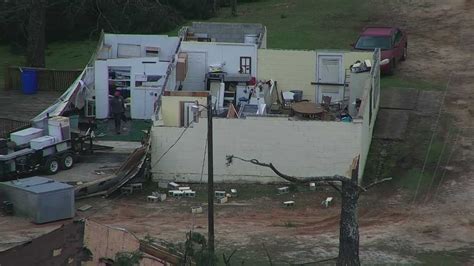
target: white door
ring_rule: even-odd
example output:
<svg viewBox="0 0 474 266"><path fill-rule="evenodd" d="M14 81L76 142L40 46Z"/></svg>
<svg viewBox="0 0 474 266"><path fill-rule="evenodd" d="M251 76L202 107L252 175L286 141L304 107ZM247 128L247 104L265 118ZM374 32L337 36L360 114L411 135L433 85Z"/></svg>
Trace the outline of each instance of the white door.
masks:
<svg viewBox="0 0 474 266"><path fill-rule="evenodd" d="M188 71L185 79L182 84L184 91L200 91L205 90L205 76L207 72L206 66L207 66L206 61L207 57L205 52L188 52Z"/></svg>
<svg viewBox="0 0 474 266"><path fill-rule="evenodd" d="M322 96L330 96L332 102L342 101L344 96L344 77L343 56L342 54L318 54L317 71L316 79L319 84L317 87L317 97L316 101L320 103L322 102Z"/></svg>
<svg viewBox="0 0 474 266"><path fill-rule="evenodd" d="M161 93L161 89L155 88L151 89L147 89L146 92L145 97L145 102L144 119L148 120L151 119L155 112L156 104L156 102L160 93Z"/></svg>

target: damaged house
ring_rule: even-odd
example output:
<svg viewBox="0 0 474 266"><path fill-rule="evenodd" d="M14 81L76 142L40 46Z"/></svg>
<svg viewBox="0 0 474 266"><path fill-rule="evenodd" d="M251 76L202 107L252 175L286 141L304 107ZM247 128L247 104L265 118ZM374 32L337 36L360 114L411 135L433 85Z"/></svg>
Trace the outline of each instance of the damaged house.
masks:
<svg viewBox="0 0 474 266"><path fill-rule="evenodd" d="M110 118L109 102L115 91L120 91L125 98L128 118L153 121L151 132L151 171L153 178L186 182L206 181L206 111L201 111L197 120L195 104L207 106L207 96L211 94L214 129L214 177L217 182L272 182L281 180L268 169L236 163L236 167L226 167L225 156L232 154L274 163L281 171L297 176L332 175L336 174L348 176L354 159L359 159L359 177L362 177L379 105L380 51L369 52L321 50L312 51L267 49L266 28L260 24L200 23L181 29L179 36L102 34L96 52L83 72L58 101L34 119L39 124L49 116L65 115L71 110L79 110L81 117Z"/></svg>

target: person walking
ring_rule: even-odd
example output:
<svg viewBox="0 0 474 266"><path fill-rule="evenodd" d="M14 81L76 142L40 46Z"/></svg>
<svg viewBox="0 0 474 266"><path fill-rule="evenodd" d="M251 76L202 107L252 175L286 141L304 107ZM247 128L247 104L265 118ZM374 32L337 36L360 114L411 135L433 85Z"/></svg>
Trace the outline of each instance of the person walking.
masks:
<svg viewBox="0 0 474 266"><path fill-rule="evenodd" d="M114 96L111 101L111 111L114 119L115 125L115 129L117 134L120 134L121 128L121 122L123 115L124 117L125 108L124 99L121 95L120 91L115 91Z"/></svg>

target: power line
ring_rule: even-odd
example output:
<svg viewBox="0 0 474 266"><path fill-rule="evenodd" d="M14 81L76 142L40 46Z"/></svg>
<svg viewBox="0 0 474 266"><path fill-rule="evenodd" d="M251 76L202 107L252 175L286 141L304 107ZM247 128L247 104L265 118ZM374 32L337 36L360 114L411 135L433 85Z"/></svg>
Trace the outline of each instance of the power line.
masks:
<svg viewBox="0 0 474 266"><path fill-rule="evenodd" d="M202 184L203 175L205 162L207 150L207 144L208 140L206 137L206 140L204 150L202 163L201 172L200 180L200 184Z"/></svg>
<svg viewBox="0 0 474 266"><path fill-rule="evenodd" d="M447 170L447 168L456 150L460 137L464 131L464 129L460 129L462 130L459 130L454 142L452 146L452 149L449 155L441 177L435 192L435 196L437 195L445 177Z"/></svg>
<svg viewBox="0 0 474 266"><path fill-rule="evenodd" d="M432 176L430 186L429 185L427 192L431 191L431 189L434 183L435 178L439 168L448 143L451 133L452 130L450 129L447 134L446 139L443 145L442 149L438 158L437 164ZM429 197L429 193L427 193L425 197L425 203L427 202Z"/></svg>
<svg viewBox="0 0 474 266"><path fill-rule="evenodd" d="M417 186L414 197L412 203L413 205L416 201L416 200L420 187L429 157L431 151L435 136L437 132L442 112L443 107L447 93L450 84L452 79L453 73L453 71L451 71L442 99L439 109L437 117L435 123L434 128L432 128L433 133L432 133L428 148L426 154L422 168L422 169L419 175L418 180Z"/></svg>
<svg viewBox="0 0 474 266"><path fill-rule="evenodd" d="M183 136L185 132L186 132L188 128L190 128L193 123L192 121L188 126L184 128L184 129L174 143L163 153L153 165L151 168L155 167L168 152L178 143Z"/></svg>

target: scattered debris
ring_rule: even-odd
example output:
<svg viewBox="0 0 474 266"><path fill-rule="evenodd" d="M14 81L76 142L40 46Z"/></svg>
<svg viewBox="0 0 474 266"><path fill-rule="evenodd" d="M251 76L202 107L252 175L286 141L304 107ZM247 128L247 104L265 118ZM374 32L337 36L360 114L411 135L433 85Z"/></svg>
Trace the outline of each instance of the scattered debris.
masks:
<svg viewBox="0 0 474 266"><path fill-rule="evenodd" d="M191 190L185 190L184 193L184 197L193 198L196 196L196 192Z"/></svg>
<svg viewBox="0 0 474 266"><path fill-rule="evenodd" d="M331 203L333 199L333 197L327 197L326 199L321 202L321 205L325 207L326 208L328 208Z"/></svg>
<svg viewBox="0 0 474 266"><path fill-rule="evenodd" d="M121 190L121 194L126 195L132 194L133 192L133 188L131 187L122 187Z"/></svg>
<svg viewBox="0 0 474 266"><path fill-rule="evenodd" d="M84 205L78 208L78 210L83 212L88 210L92 208L92 206L87 204L85 205Z"/></svg>
<svg viewBox="0 0 474 266"><path fill-rule="evenodd" d="M169 184L168 182L168 188L171 190L178 190L180 186L180 185L174 182L170 182Z"/></svg>
<svg viewBox="0 0 474 266"><path fill-rule="evenodd" d="M196 207L191 207L191 212L194 214L198 214L203 213L203 208L200 206L194 206Z"/></svg>
<svg viewBox="0 0 474 266"><path fill-rule="evenodd" d="M150 202L158 202L159 198L155 196L154 196L150 195L152 196L147 196L147 201Z"/></svg>
<svg viewBox="0 0 474 266"><path fill-rule="evenodd" d="M226 197L220 197L222 198L218 198L218 203L220 204L227 203L228 202L228 198Z"/></svg>
<svg viewBox="0 0 474 266"><path fill-rule="evenodd" d="M296 201L287 201L283 202L284 206L289 207L290 207L294 206L295 202Z"/></svg>
<svg viewBox="0 0 474 266"><path fill-rule="evenodd" d="M215 197L219 199L220 198L226 197L226 191L215 191Z"/></svg>
<svg viewBox="0 0 474 266"><path fill-rule="evenodd" d="M284 187L278 188L278 194L284 194L289 193L289 187L288 186Z"/></svg>
<svg viewBox="0 0 474 266"><path fill-rule="evenodd" d="M158 198L160 202L161 201L165 201L167 197L167 194L166 193L152 192L152 196L154 196Z"/></svg>
<svg viewBox="0 0 474 266"><path fill-rule="evenodd" d="M140 192L143 188L143 184L141 183L132 183L134 184L130 184L129 187L130 187L134 190L132 191L140 190Z"/></svg>
<svg viewBox="0 0 474 266"><path fill-rule="evenodd" d="M165 180L159 180L158 183L158 187L164 189L168 189L169 187L169 182Z"/></svg>
<svg viewBox="0 0 474 266"><path fill-rule="evenodd" d="M180 198L184 196L184 191L176 190L170 190L168 193L169 196L177 198Z"/></svg>

